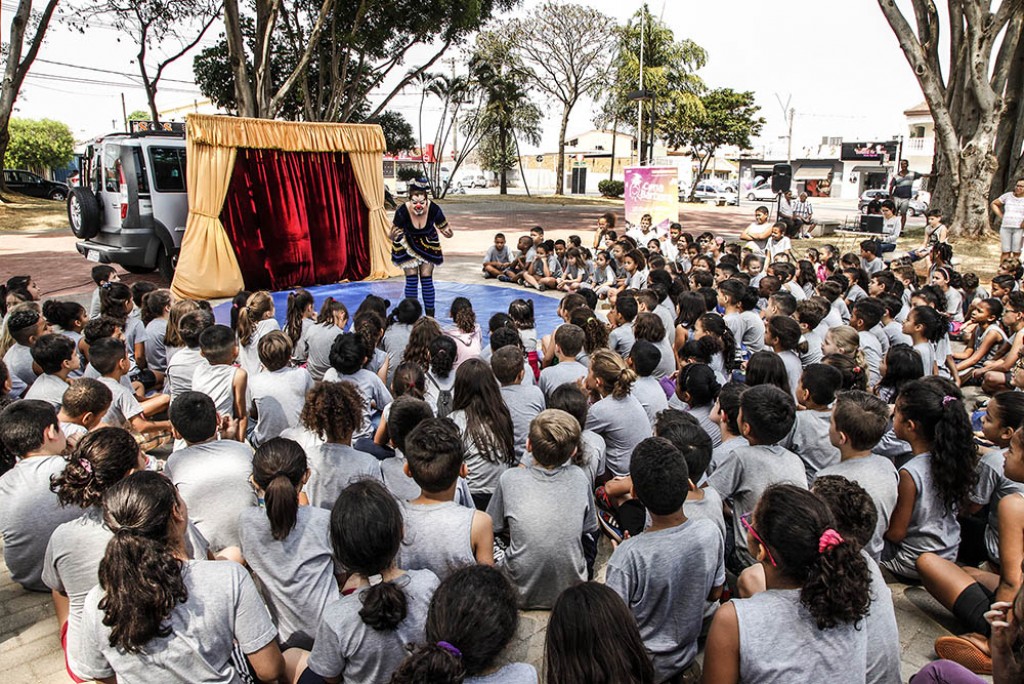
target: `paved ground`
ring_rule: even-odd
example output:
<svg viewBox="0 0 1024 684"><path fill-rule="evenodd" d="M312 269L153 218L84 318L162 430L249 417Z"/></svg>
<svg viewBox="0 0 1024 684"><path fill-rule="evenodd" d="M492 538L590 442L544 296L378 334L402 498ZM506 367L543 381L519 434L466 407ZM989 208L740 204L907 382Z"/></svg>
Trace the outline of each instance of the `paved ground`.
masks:
<svg viewBox="0 0 1024 684"><path fill-rule="evenodd" d="M494 232L501 230L514 235L527 232L534 224L544 225L553 239L575 233L589 236L598 216L608 209L598 206L566 207L510 201L482 201L463 198L445 207L458 236L445 247L450 259L438 277L457 282L479 283L478 257L491 241ZM65 675L56 624L49 595L28 593L10 581L5 565L0 565L0 682L7 684L49 684L69 681ZM30 273L37 277L46 296L85 300L93 287L89 277L90 264L74 250L74 238L64 230L34 234L0 233L0 281L15 274ZM892 588L899 626L904 681L934 657L932 645L936 637L957 630L950 616L921 589L893 583ZM709 230L733 237L750 221L753 204L738 208L684 207L682 217L685 230L697 232ZM541 664L547 613L532 610L523 614L516 640L509 648L508 659ZM842 203L818 209L822 217L842 219L853 211ZM600 561L611 552L606 543L602 544ZM128 282L140 276L125 276Z"/></svg>

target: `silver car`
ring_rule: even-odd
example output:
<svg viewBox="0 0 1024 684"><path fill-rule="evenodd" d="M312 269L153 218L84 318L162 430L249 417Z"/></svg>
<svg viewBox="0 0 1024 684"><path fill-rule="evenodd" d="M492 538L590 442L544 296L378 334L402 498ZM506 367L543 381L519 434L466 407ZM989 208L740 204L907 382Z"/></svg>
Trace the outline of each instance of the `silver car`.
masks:
<svg viewBox="0 0 1024 684"><path fill-rule="evenodd" d="M148 132L105 135L89 145L82 159L78 185L71 188L67 203L70 228L79 240L75 246L83 256L94 262L119 264L132 273L146 273L157 270L168 280L172 278L188 214L186 186L186 156L184 132Z"/></svg>

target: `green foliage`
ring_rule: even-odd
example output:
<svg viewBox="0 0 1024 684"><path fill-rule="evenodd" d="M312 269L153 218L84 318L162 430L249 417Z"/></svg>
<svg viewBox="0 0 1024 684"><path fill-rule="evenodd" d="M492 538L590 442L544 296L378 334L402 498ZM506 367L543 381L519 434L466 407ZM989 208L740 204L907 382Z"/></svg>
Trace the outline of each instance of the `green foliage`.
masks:
<svg viewBox="0 0 1024 684"><path fill-rule="evenodd" d="M147 121L151 119L151 112L144 110L135 110L128 114L128 121Z"/></svg>
<svg viewBox="0 0 1024 684"><path fill-rule="evenodd" d="M394 95L426 69L435 45L441 45L437 57L449 46L463 42L494 15L513 9L521 0L453 0L425 3L420 0L336 0L314 49L308 66L278 116L290 120L327 121L359 121L378 116ZM270 40L272 89L275 93L296 68L306 47L323 0L288 0L283 2ZM234 76L228 58L226 38L222 35L215 46L203 50L193 63L196 80L201 92L219 106L232 111L238 111L234 89ZM254 79L251 55L256 46L255 25L250 18L242 16L242 31L247 48L250 78ZM379 91L387 80L390 88L397 68L407 68L393 91L384 90L384 99L372 111L368 98L370 92ZM420 54L415 50L424 46L432 48ZM409 58L410 49L418 56Z"/></svg>
<svg viewBox="0 0 1024 684"><path fill-rule="evenodd" d="M73 158L75 142L70 128L62 122L46 119L39 120L12 118L9 125L10 142L7 148L4 160L4 168L13 168L41 170L65 166Z"/></svg>
<svg viewBox="0 0 1024 684"><path fill-rule="evenodd" d="M410 166L400 166L396 172L397 178L402 181L410 181L415 180L422 176L423 174L421 170Z"/></svg>
<svg viewBox="0 0 1024 684"><path fill-rule="evenodd" d="M508 140L503 150L496 136L491 135L485 137L481 142L477 150L480 165L484 170L491 171L500 176L508 171L515 169L518 165L518 158L512 139Z"/></svg>
<svg viewBox="0 0 1024 684"><path fill-rule="evenodd" d="M385 137L387 153L394 154L404 151L411 150L417 146L411 125L400 112L388 111L373 119L366 120L365 123L377 124L381 126Z"/></svg>
<svg viewBox="0 0 1024 684"><path fill-rule="evenodd" d="M622 181L605 179L598 182L598 190L603 196L610 197L621 197L624 193L624 182Z"/></svg>

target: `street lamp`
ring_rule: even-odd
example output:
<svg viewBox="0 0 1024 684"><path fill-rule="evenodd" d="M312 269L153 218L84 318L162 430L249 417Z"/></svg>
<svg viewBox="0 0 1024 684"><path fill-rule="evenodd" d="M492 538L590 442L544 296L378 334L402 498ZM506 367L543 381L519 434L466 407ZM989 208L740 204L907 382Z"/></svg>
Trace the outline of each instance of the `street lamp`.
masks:
<svg viewBox="0 0 1024 684"><path fill-rule="evenodd" d="M637 139L638 163L641 167L643 163L642 110L642 103L645 102L653 101L654 97L654 92L650 90L641 88L640 90L632 91L627 94L627 99L632 102L637 102L638 106ZM652 112L652 127L653 125L653 110Z"/></svg>

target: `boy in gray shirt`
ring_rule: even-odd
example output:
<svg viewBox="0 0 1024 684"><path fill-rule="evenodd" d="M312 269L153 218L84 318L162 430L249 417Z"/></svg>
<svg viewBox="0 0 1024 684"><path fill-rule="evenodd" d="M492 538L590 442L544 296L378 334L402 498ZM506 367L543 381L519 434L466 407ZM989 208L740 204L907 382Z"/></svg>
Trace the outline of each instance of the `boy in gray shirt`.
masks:
<svg viewBox="0 0 1024 684"><path fill-rule="evenodd" d="M648 416L652 425L656 421L658 414L668 408L668 400L664 389L660 382L653 375L661 360L661 352L654 343L644 340L636 341L626 363L635 370L638 376L630 392L640 402Z"/></svg>
<svg viewBox="0 0 1024 684"><path fill-rule="evenodd" d="M488 507L496 534L507 533L510 540L505 559L507 573L520 591L522 609L550 609L558 595L570 585L587 579L587 567L582 541L583 533L596 531L597 525L591 484L581 469L565 466L579 445L580 430L578 421L566 412L548 408L532 422L527 447L536 461L535 467L507 469L501 476Z"/></svg>
<svg viewBox="0 0 1024 684"><path fill-rule="evenodd" d="M283 331L270 331L260 339L257 345L258 354L265 371L249 377L248 388L252 403L249 411L251 430L249 440L254 447L280 435L283 430L297 426L307 393L314 383L305 368L294 368L290 366L293 347L291 340Z"/></svg>
<svg viewBox="0 0 1024 684"><path fill-rule="evenodd" d="M575 360L582 350L585 338L585 332L578 326L566 323L559 326L554 335L555 354L558 363L543 369L540 374L538 385L545 396L549 396L553 390L565 383L576 383L580 378L585 378L588 372L587 366Z"/></svg>
<svg viewBox="0 0 1024 684"><path fill-rule="evenodd" d="M31 348L38 338L49 332L49 325L39 312L32 309L20 309L8 314L6 322L8 332L15 342L4 355L3 360L7 367L11 386L11 397L22 398L36 379L31 352Z"/></svg>
<svg viewBox="0 0 1024 684"><path fill-rule="evenodd" d="M428 569L442 579L460 566L477 563L490 565L494 563L494 541L491 518L486 513L460 505L455 500L459 482L466 473L463 442L458 427L449 419L426 418L404 440L407 458L404 469L420 489L419 495L408 501L401 501L404 520L404 541L397 560L398 567L409 570Z"/></svg>
<svg viewBox="0 0 1024 684"><path fill-rule="evenodd" d="M70 338L60 334L45 334L38 339L31 349L32 359L43 371L26 393L25 398L45 401L53 406L56 411L60 408L64 392L69 388L68 379L69 374L80 368L80 359Z"/></svg>
<svg viewBox="0 0 1024 684"><path fill-rule="evenodd" d="M809 486L819 470L837 464L840 459L840 451L830 442L829 429L831 417L830 407L835 400L835 393L842 383L842 376L839 370L827 364L810 364L802 373L796 392L798 402L805 410L797 411L793 427L788 436L781 442L781 446L797 454L804 463Z"/></svg>
<svg viewBox="0 0 1024 684"><path fill-rule="evenodd" d="M732 526L736 541L746 539L746 532L742 522L743 516L752 513L764 490L774 484L786 483L806 489L806 475L802 461L794 454L777 444L791 431L795 416L795 403L791 394L771 385L759 385L748 389L742 396L738 427L751 446L737 448L731 457L724 462L708 477L708 486L712 487L725 499L732 499L733 505ZM738 542L729 561L730 568L737 572L757 562Z"/></svg>
<svg viewBox="0 0 1024 684"><path fill-rule="evenodd" d="M165 393L169 395L172 402L177 395L192 390L192 381L196 368L207 364L201 353L199 339L202 332L206 329L214 325L214 318L210 313L203 310L197 310L189 313L182 317L179 323L179 333L186 346L172 356L167 365L164 388Z"/></svg>
<svg viewBox="0 0 1024 684"><path fill-rule="evenodd" d="M209 543L211 550L217 553L228 547L237 547L241 544L237 521L244 510L259 505L250 481L252 473L252 451L246 444L229 439L217 440L218 416L211 398L201 392L186 392L176 398L169 411L175 439L185 439L186 448L173 452L166 462L164 473L177 487L188 508L190 518Z"/></svg>
<svg viewBox="0 0 1024 684"><path fill-rule="evenodd" d="M884 545L883 536L888 529L890 518L897 502L899 477L897 470L889 459L871 452L888 429L889 421L889 406L880 399L863 391L851 390L839 394L833 410L829 435L831 442L841 453L840 463L822 469L817 473L817 477L832 475L842 476L863 488L871 498L877 511L877 520L873 535L863 548L875 561L879 561Z"/></svg>
<svg viewBox="0 0 1024 684"><path fill-rule="evenodd" d="M518 460L522 459L525 449L530 423L546 407L544 394L538 386L521 384L525 374L522 351L514 345L499 348L492 356L490 362L493 373L501 385L501 395L511 415L513 426L515 454Z"/></svg>
<svg viewBox="0 0 1024 684"><path fill-rule="evenodd" d="M649 511L651 523L642 533L628 539L616 548L608 562L606 584L622 597L635 617L646 648L651 653L657 681L669 680L692 669L696 672L695 662L706 602L719 599L725 581L724 538L714 523L703 519L688 519L683 509L690 477L684 456L666 438L652 437L642 441L633 452L630 469L635 496Z"/></svg>
<svg viewBox="0 0 1024 684"><path fill-rule="evenodd" d="M628 357L635 342L635 337L632 324L639 310L637 301L634 297L624 295L616 298L614 309L608 313L609 323L616 325L609 334L608 347L624 358Z"/></svg>
<svg viewBox="0 0 1024 684"><path fill-rule="evenodd" d="M61 455L67 444L53 408L46 402L26 399L13 403L0 412L0 438L7 457L21 459L3 466L11 468L0 478L0 533L3 539L4 560L13 580L29 591L50 591L41 578L46 547L52 533L60 525L81 515L81 509L61 506L55 493L50 490L51 477L62 473L66 462Z"/></svg>
<svg viewBox="0 0 1024 684"><path fill-rule="evenodd" d="M688 519L707 519L714 523L721 533L724 540L727 535L721 496L714 489L698 487L696 483L704 479L713 452L711 440L696 418L689 414L671 409L660 414L655 426L656 436L667 439L676 448L686 461L689 479L684 511Z"/></svg>

